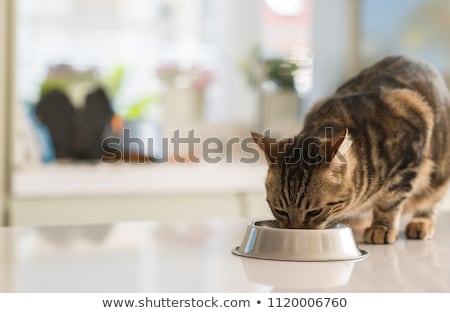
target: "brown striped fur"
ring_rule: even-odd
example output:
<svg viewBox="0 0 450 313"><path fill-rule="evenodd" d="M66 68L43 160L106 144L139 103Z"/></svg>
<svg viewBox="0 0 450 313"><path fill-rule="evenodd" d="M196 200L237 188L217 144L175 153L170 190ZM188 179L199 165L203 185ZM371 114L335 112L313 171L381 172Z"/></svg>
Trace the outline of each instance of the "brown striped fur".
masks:
<svg viewBox="0 0 450 313"><path fill-rule="evenodd" d="M448 90L440 74L430 65L425 62L404 57L388 57L366 69L340 87L332 96L316 104L306 116L303 130L296 137L279 142L255 133L251 135L264 151L269 164L268 174L266 180L267 200L274 215L283 228L323 228L338 222L359 222L372 218L371 226L365 229L363 237L365 242L377 244L394 243L397 237L399 219L402 212L412 211L414 216L406 228L407 237L413 239L431 238L434 232L435 218L434 207L445 191L450 175L450 98Z"/></svg>

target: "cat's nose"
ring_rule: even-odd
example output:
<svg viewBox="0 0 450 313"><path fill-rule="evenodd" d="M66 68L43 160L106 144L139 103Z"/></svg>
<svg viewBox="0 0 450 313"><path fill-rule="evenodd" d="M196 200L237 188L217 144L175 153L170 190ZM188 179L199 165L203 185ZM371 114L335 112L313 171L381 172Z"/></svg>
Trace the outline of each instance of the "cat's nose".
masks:
<svg viewBox="0 0 450 313"><path fill-rule="evenodd" d="M303 224L297 220L289 220L288 225L287 223L287 228L294 229L298 229L303 227Z"/></svg>

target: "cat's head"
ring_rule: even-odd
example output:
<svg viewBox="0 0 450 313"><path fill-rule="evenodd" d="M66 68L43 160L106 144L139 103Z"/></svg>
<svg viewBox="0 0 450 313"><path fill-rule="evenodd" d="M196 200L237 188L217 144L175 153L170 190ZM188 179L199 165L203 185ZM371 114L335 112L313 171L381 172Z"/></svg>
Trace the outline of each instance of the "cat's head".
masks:
<svg viewBox="0 0 450 313"><path fill-rule="evenodd" d="M265 185L267 194L267 201L275 217L284 228L324 228L342 219L347 213L353 190L352 175L355 160L352 153L352 141L346 128L335 136L328 139L300 135L296 137L279 141L253 132L252 137L264 153L269 166Z"/></svg>

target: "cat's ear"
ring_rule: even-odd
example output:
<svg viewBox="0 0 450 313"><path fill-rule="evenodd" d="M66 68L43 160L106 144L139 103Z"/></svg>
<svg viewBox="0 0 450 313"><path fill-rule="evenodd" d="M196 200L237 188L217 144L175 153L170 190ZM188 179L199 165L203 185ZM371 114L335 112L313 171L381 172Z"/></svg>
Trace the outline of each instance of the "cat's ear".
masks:
<svg viewBox="0 0 450 313"><path fill-rule="evenodd" d="M325 157L325 162L328 164L339 165L343 165L347 164L350 150L352 144L352 140L350 136L347 128L340 132L329 141L326 142Z"/></svg>
<svg viewBox="0 0 450 313"><path fill-rule="evenodd" d="M285 152L286 146L289 142L288 140L284 140L278 141L274 138L269 137L265 137L265 136L255 132L251 132L252 137L254 141L264 153L265 157L269 164L273 164L277 162L278 159L282 158Z"/></svg>

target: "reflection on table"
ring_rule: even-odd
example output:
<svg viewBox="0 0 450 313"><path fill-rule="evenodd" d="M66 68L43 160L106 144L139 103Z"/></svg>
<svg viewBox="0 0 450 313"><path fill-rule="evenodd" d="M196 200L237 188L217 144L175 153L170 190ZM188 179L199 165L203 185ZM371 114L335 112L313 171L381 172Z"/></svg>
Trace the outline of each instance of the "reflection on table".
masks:
<svg viewBox="0 0 450 313"><path fill-rule="evenodd" d="M359 245L369 253L367 258L359 262L287 262L260 260L238 257L231 254L231 250L241 241L248 220L238 219L221 219L198 221L146 222L88 226L0 228L0 290L20 292L253 292L286 291L407 292L450 292L450 246L447 241L450 236L450 214L443 214L438 218L439 222L435 239L426 241L406 240L402 234L395 245Z"/></svg>

